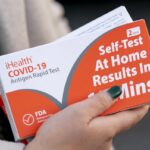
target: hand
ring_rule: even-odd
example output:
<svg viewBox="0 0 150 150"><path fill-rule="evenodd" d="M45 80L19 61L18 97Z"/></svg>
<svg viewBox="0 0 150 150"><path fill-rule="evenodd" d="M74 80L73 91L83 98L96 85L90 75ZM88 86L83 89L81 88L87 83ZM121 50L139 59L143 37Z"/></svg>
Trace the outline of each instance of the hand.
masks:
<svg viewBox="0 0 150 150"><path fill-rule="evenodd" d="M31 143L27 145L26 150L84 150L110 150L111 145L113 137L119 133L130 128L143 118L148 111L148 106L141 107L133 110L130 110L111 115L98 117L97 116L102 113L112 105L114 104L113 98L117 97L116 94L120 91L114 91L112 87L107 93L106 91L100 92L88 99L72 105L68 107L62 111L49 118L41 127L37 133L36 136Z"/></svg>

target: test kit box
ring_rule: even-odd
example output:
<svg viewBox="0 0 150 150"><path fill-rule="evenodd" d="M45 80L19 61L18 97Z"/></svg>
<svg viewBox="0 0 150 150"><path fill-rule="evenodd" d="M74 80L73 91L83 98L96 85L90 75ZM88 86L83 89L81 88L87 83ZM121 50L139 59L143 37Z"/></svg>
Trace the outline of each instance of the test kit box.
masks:
<svg viewBox="0 0 150 150"><path fill-rule="evenodd" d="M97 37L102 34L118 26L122 25L126 23L132 22L132 19L124 6L122 6L108 13L85 25L72 32L61 38L55 41L55 43L69 39L71 39L83 36L83 35L87 35L91 34L96 33ZM0 107L4 108L3 104L4 105L2 101L1 97L0 95ZM0 94L1 95L1 92Z"/></svg>
<svg viewBox="0 0 150 150"><path fill-rule="evenodd" d="M120 85L123 92L118 101L109 109L100 115L106 115L114 113L148 103L150 102L150 82L149 77L150 73L150 65L149 61L150 57L150 40L146 25L144 20L141 20L133 22L131 18L124 7L120 7L113 11L84 26L61 39L55 42L37 47L14 53L6 55L0 57L0 72L3 100L11 126L16 140L23 139L29 137L34 136L37 130L46 119L57 112L74 103L78 102L91 96L101 90L107 89L114 85Z"/></svg>

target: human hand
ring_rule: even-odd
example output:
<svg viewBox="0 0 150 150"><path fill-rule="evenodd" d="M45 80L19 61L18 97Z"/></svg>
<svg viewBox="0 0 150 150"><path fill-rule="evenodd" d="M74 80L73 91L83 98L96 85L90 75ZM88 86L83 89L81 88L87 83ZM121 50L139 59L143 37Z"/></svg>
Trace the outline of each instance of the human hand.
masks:
<svg viewBox="0 0 150 150"><path fill-rule="evenodd" d="M136 109L117 113L112 115L106 116L97 116L102 113L107 109L114 104L113 98L115 98L120 95L121 91L119 87L114 87L109 90L100 92L90 98L75 104L69 106L65 109L49 118L41 127L38 131L35 137L32 142L28 144L25 150L83 150L110 150L111 145L113 137L119 133L130 128L143 118L148 111L148 106L141 107Z"/></svg>

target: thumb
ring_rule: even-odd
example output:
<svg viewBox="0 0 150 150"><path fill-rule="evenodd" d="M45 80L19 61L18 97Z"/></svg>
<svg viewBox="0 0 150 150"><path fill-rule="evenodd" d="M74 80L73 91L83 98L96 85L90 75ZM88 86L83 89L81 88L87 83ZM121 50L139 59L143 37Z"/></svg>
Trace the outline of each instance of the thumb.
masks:
<svg viewBox="0 0 150 150"><path fill-rule="evenodd" d="M107 109L114 104L114 101L113 100L119 96L122 92L120 87L118 86L114 86L109 89L110 90L105 91L101 91L93 96L84 101L83 101L79 103L78 102L78 107L80 107L81 111L86 113L87 116L91 118L96 117L101 114Z"/></svg>

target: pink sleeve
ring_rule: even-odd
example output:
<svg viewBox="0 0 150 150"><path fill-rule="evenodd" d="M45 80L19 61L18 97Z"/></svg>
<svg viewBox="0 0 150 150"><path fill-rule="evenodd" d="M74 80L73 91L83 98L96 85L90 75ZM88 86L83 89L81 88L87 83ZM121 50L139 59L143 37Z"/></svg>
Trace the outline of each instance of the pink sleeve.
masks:
<svg viewBox="0 0 150 150"><path fill-rule="evenodd" d="M23 149L25 145L21 143L17 143L2 141L0 139L0 150L23 150Z"/></svg>

